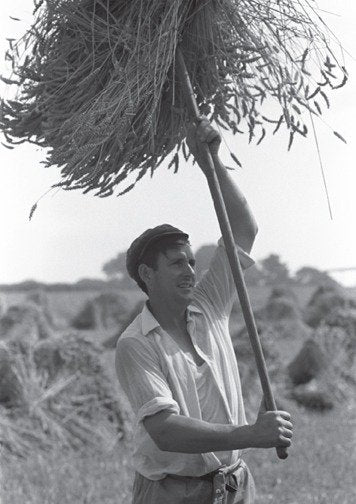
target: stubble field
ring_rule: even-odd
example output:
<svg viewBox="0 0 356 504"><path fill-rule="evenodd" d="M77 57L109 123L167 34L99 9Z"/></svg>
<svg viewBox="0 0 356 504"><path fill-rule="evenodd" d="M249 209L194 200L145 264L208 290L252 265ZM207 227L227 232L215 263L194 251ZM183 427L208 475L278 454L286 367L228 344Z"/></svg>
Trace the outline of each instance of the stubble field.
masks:
<svg viewBox="0 0 356 504"><path fill-rule="evenodd" d="M326 415L311 414L299 409L293 413L295 429L293 446L290 450L288 459L284 461L278 459L274 450L252 450L244 456L255 478L257 489L257 504L275 503L286 504L352 504L356 501L355 470L356 464L355 441L355 410L339 410ZM2 504L125 504L129 502L132 482L132 470L130 466L129 445L118 444L111 450L94 453L90 451L63 453L60 446L55 451L48 453L36 451L26 460L14 459L2 467Z"/></svg>

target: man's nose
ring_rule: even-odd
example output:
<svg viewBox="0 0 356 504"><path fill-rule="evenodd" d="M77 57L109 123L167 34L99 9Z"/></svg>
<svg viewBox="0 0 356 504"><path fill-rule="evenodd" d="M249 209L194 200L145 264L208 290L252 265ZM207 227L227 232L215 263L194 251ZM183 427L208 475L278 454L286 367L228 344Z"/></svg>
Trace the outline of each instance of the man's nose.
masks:
<svg viewBox="0 0 356 504"><path fill-rule="evenodd" d="M189 275L195 276L195 270L194 265L193 267L190 263L186 263L185 268L185 272L191 274Z"/></svg>

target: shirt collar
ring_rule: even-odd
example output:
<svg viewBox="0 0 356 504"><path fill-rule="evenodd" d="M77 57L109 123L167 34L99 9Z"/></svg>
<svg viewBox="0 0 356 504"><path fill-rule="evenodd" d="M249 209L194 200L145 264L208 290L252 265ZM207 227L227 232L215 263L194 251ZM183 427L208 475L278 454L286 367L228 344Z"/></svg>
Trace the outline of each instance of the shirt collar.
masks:
<svg viewBox="0 0 356 504"><path fill-rule="evenodd" d="M145 337L151 331L160 327L159 323L149 309L146 302L141 313L141 327L142 333ZM187 310L187 321L193 313L198 314L202 314L201 310L199 310L196 306L192 305L188 305Z"/></svg>
<svg viewBox="0 0 356 504"><path fill-rule="evenodd" d="M150 331L157 328L161 326L160 325L151 312L148 307L146 302L141 313L141 325L142 333L145 337Z"/></svg>
<svg viewBox="0 0 356 504"><path fill-rule="evenodd" d="M189 317L190 313L202 314L201 310L195 306L191 304L187 306L187 313Z"/></svg>

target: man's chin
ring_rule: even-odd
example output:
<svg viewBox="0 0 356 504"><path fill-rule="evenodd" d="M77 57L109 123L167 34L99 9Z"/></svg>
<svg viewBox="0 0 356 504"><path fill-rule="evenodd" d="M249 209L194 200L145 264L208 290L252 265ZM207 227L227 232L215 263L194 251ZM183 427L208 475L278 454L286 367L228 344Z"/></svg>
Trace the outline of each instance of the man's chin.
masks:
<svg viewBox="0 0 356 504"><path fill-rule="evenodd" d="M177 292L180 299L182 299L186 300L188 304L193 298L194 291L194 287L185 288L178 288Z"/></svg>

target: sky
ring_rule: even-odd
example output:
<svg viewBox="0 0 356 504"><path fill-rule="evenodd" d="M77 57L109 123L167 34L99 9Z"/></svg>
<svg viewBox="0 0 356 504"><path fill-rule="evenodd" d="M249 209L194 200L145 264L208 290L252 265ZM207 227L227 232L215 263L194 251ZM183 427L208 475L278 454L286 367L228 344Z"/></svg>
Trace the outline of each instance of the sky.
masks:
<svg viewBox="0 0 356 504"><path fill-rule="evenodd" d="M60 180L57 168L43 168L45 153L35 146L23 144L10 151L0 144L0 283L12 283L30 279L46 282L70 282L84 278L103 277L102 265L128 247L133 239L148 227L168 222L188 232L195 250L202 245L216 242L220 234L207 184L198 167L186 162L176 175L161 165L152 179L144 176L134 190L123 196L102 199L75 191L52 191L46 194L51 185ZM337 35L346 51L344 60L351 78L346 86L329 94L332 108L315 124L334 218L330 218L315 142L311 134L307 139L297 138L291 151L287 152L288 137L286 133L267 137L259 146L247 144L247 138L224 132L221 157L229 167L233 165L226 145L242 161L243 167L232 172L234 179L246 196L258 223L259 231L252 253L256 261L276 252L293 272L306 265L326 270L356 266L356 172L355 168L356 150L355 126L356 110L356 33L354 27L356 16L356 2L320 0L318 4L324 19ZM6 37L15 38L22 34L31 16L32 0L13 0L0 5L0 74L7 76L9 70L3 56L7 47ZM336 278L346 285L356 285L356 271L336 274ZM28 218L31 207L40 198L39 204L31 222ZM333 135L334 129L347 139L346 145ZM6 85L0 85L1 97L7 97ZM20 18L23 22L12 21L9 16Z"/></svg>

